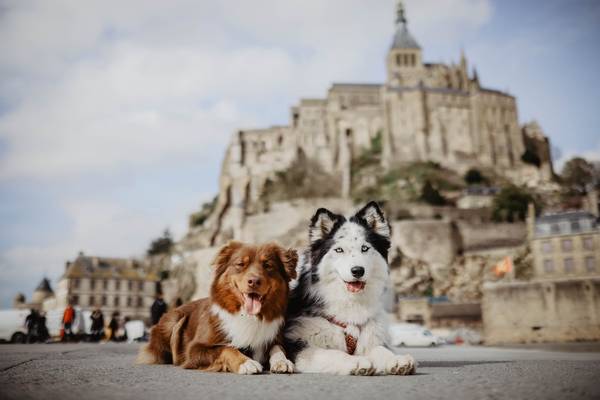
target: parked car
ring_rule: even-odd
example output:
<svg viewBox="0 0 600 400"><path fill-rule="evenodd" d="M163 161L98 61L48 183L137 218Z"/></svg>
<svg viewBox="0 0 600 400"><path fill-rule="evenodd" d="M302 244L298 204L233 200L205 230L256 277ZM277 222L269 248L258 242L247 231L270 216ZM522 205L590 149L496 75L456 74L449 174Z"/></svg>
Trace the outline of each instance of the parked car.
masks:
<svg viewBox="0 0 600 400"><path fill-rule="evenodd" d="M433 347L444 344L444 340L434 335L428 330L418 325L410 324L395 324L390 327L391 344L394 346L410 346Z"/></svg>
<svg viewBox="0 0 600 400"><path fill-rule="evenodd" d="M13 343L25 343L27 336L27 330L25 326L25 320L30 311L26 310L9 309L7 310L0 310L0 340Z"/></svg>
<svg viewBox="0 0 600 400"><path fill-rule="evenodd" d="M472 345L479 345L483 343L483 339L481 334L477 331L471 329L465 328L460 328L450 331L445 340L447 343L461 345L459 344Z"/></svg>

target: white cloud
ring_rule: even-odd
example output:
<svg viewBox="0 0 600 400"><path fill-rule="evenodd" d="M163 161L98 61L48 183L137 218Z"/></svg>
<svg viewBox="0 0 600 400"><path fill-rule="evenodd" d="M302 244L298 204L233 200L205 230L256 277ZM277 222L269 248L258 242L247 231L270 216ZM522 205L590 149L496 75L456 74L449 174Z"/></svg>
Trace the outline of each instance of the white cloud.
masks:
<svg viewBox="0 0 600 400"><path fill-rule="evenodd" d="M223 152L233 130L283 122L273 120L273 114L285 119L287 108L301 96L324 96L332 81L371 81L383 78L383 57L393 32L395 0L304 0L208 1L186 0L76 1L4 1L0 15L0 121L0 185L10 181L42 181L58 187L99 175L108 180L115 179L125 172L203 161ZM109 192L96 199L72 197L76 187L57 200L73 224L69 230L38 244L10 244L0 255L3 289L19 290L10 282L38 281L45 270L56 278L65 261L81 249L101 255L127 256L139 253L169 220L180 234L184 227L187 213L193 208L189 197L174 195L160 216L134 207L137 201L142 205L145 198L132 199L127 207L113 199ZM476 29L488 20L492 11L489 0L406 1L411 24L423 40L460 37L461 32Z"/></svg>

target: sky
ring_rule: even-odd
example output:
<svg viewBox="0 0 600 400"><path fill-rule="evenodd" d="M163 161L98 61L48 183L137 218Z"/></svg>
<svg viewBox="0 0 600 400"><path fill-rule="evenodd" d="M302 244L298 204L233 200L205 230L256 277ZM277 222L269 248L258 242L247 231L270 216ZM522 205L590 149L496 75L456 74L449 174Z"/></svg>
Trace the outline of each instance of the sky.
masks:
<svg viewBox="0 0 600 400"><path fill-rule="evenodd" d="M168 227L177 238L185 233L188 215L217 193L219 169L225 149L234 130L288 123L289 108L302 97L324 97L332 82L384 82L384 59L394 32L395 0L170 0L88 1L0 0L0 307L9 307L16 292L24 292L28 298L44 275L55 285L67 262L83 250L86 254L119 257L142 256L151 240ZM558 167L574 154L600 160L600 23L600 2L593 0L405 0L409 28L423 49L425 62L458 62L462 48L471 67L476 66L482 85L510 92L517 97L521 123L536 119L553 142Z"/></svg>

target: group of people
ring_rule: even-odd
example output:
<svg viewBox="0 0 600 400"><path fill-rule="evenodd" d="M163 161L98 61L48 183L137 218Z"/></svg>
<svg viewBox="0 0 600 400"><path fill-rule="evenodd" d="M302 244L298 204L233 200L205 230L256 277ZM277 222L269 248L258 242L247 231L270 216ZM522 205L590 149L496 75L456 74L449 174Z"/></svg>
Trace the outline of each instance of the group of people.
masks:
<svg viewBox="0 0 600 400"><path fill-rule="evenodd" d="M124 325L131 319L127 317L122 318L119 311L114 311L107 325L105 322L104 314L100 308L95 307L89 317L91 321L90 328L90 333L86 339L93 342L98 342L104 339L108 341L120 342L127 341L127 332ZM30 314L26 317L25 324L27 332L27 343L46 342L51 338L46 323L46 313L31 309ZM75 308L69 303L63 312L61 324L62 328L60 334L61 340L67 342L79 340L78 331L75 327L76 319L77 314ZM152 326L158 323L163 314L167 312L168 308L168 304L164 301L163 296L158 294L150 309L151 318L150 322ZM175 307L181 306L182 302L180 298L175 301Z"/></svg>
<svg viewBox="0 0 600 400"><path fill-rule="evenodd" d="M118 310L113 312L109 323L106 326L104 316L100 308L96 307L92 312L89 318L91 319L89 341L98 342L105 338L110 341L123 341L127 340L127 336L125 328L125 324L129 321L129 317L121 318ZM78 339L73 330L76 316L75 310L70 303L63 312L61 339L64 341L74 341Z"/></svg>

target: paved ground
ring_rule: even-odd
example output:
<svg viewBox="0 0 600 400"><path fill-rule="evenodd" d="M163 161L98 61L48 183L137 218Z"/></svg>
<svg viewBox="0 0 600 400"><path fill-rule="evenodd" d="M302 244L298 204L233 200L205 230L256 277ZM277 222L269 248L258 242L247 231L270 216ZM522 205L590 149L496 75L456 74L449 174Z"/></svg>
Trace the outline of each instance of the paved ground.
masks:
<svg viewBox="0 0 600 400"><path fill-rule="evenodd" d="M197 400L220 399L312 399L403 399L569 399L573 398L600 399L600 353L476 347L446 347L431 349L409 349L420 364L417 375L406 377L342 377L310 374L286 376L277 375L241 376L230 374L201 373L170 366L134 366L133 362L138 345L128 344L54 344L50 345L0 345L0 399L133 399L192 399Z"/></svg>

